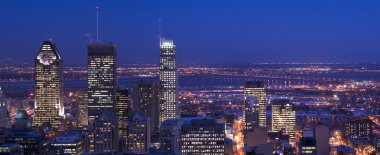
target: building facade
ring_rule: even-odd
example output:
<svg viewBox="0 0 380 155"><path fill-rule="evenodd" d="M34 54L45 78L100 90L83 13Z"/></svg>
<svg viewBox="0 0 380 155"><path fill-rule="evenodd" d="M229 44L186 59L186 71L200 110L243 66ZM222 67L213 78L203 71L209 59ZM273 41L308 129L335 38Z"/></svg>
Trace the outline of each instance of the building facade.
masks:
<svg viewBox="0 0 380 155"><path fill-rule="evenodd" d="M79 125L80 127L84 127L88 125L88 93L86 92L80 92L78 98L78 116L77 116L79 120Z"/></svg>
<svg viewBox="0 0 380 155"><path fill-rule="evenodd" d="M54 128L58 128L61 123L64 114L63 99L63 85L62 81L63 61L55 45L52 41L44 41L40 50L35 60L35 115L33 118L33 126L39 127L45 125L50 126Z"/></svg>
<svg viewBox="0 0 380 155"><path fill-rule="evenodd" d="M266 111L267 102L265 89L263 81L248 81L244 83L244 88L245 106L245 110L247 114L248 114L253 111L253 110L250 105L250 103L248 99L252 98L252 97L257 99L258 107L258 125L262 127L266 127ZM251 122L247 122L245 123L249 123Z"/></svg>
<svg viewBox="0 0 380 155"><path fill-rule="evenodd" d="M91 144L90 148L93 147L93 151L95 152L99 152L106 153L113 152L118 150L118 140L117 123L117 119L113 113L111 112L103 112L98 118L97 116L93 123L93 128L92 133L93 131L93 136L90 136L94 139L93 140L89 140L94 144Z"/></svg>
<svg viewBox="0 0 380 155"><path fill-rule="evenodd" d="M373 123L371 120L364 118L366 119L355 119L350 121L349 123L345 124L344 134L346 138L364 138L371 139L373 134Z"/></svg>
<svg viewBox="0 0 380 155"><path fill-rule="evenodd" d="M99 115L107 111L114 112L115 110L115 102L116 80L116 47L113 43L107 44L96 43L92 43L88 45L88 114L89 124L92 124L95 118L101 116Z"/></svg>
<svg viewBox="0 0 380 155"><path fill-rule="evenodd" d="M295 136L296 118L296 114L294 109L294 105L287 99L274 99L272 105L272 131L275 132L281 132L285 133L289 135L289 141L291 142L295 142Z"/></svg>
<svg viewBox="0 0 380 155"><path fill-rule="evenodd" d="M128 153L135 154L147 154L149 153L150 141L150 119L143 114L142 112L136 111L130 115L128 119L127 134L127 149Z"/></svg>
<svg viewBox="0 0 380 155"><path fill-rule="evenodd" d="M68 133L62 134L54 138L49 141L52 146L63 148L64 154L71 155L82 155L85 151L85 142L82 135L79 133L71 132L73 133Z"/></svg>
<svg viewBox="0 0 380 155"><path fill-rule="evenodd" d="M127 138L127 129L128 117L130 114L131 109L130 94L129 90L125 89L118 89L116 92L116 114L118 121L118 136L124 140L128 139Z"/></svg>
<svg viewBox="0 0 380 155"><path fill-rule="evenodd" d="M179 117L178 105L177 84L178 84L176 60L176 53L175 46L172 40L162 40L160 43L160 56L159 69L160 89L159 118L159 124L166 120L171 119L175 119Z"/></svg>
<svg viewBox="0 0 380 155"><path fill-rule="evenodd" d="M134 110L142 112L144 115L150 118L151 125L151 132L150 130L151 135L158 133L159 127L158 122L159 118L158 103L159 103L158 94L159 87L157 83L144 81L139 81L133 88L133 104Z"/></svg>
<svg viewBox="0 0 380 155"><path fill-rule="evenodd" d="M180 151L182 155L225 155L225 141L226 137L225 132L225 127L224 123L217 123L216 119L210 118L197 118L185 122L182 124L180 134Z"/></svg>

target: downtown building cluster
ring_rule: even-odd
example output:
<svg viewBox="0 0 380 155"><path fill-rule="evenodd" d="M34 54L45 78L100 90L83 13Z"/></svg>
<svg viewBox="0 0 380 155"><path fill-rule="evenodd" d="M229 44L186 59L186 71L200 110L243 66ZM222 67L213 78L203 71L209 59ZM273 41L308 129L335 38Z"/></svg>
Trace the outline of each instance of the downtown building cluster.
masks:
<svg viewBox="0 0 380 155"><path fill-rule="evenodd" d="M158 81L147 81L142 78L130 88L124 88L118 83L117 46L112 43L90 42L87 47L87 88L76 93L76 107L70 107L77 115L70 115L65 112L64 101L63 64L63 58L52 40L44 41L34 61L34 81L35 85L34 106L33 110L18 109L10 119L5 95L0 87L0 154L19 155L36 155L45 154L49 155L116 154L148 154L201 155L240 155L244 154L277 155L324 155L328 154L337 155L350 155L362 153L373 153L380 150L380 136L375 138L373 120L363 117L352 118L335 109L333 119L327 118L321 114L315 115L302 113L308 108L296 105L291 97L268 96L264 80L249 80L242 84L242 104L237 106L239 112L227 114L224 110L221 114L199 112L195 106L181 106L179 100L179 92L176 53L176 46L172 40L160 39L159 46ZM338 94L344 108L349 107L346 94ZM207 109L212 112L217 109ZM341 126L335 128L336 123ZM330 130L338 128L343 130Z"/></svg>
<svg viewBox="0 0 380 155"><path fill-rule="evenodd" d="M360 119L346 120L336 115L336 121L345 122L341 131L337 130L331 131L330 122L322 117L312 118L302 114L291 98L277 97L268 97L264 81L246 81L243 86L241 113L216 115L212 114L199 113L192 107L183 107L183 114L179 107L178 90L178 81L175 44L170 40L160 40L159 75L159 81L146 81L142 79L134 84L132 88L123 88L118 85L116 55L116 45L111 43L106 44L97 42L88 44L87 89L77 93L77 98L76 116L65 115L63 103L63 59L53 41L49 40L43 42L35 60L35 79L34 111L21 109L14 114L14 118L10 119L3 92L0 88L0 115L3 137L0 137L0 154L71 154L75 155L88 154L176 154L191 155L258 154L290 154L313 155L336 154L356 154L357 150L350 146L344 139L349 139L351 143L362 144L370 141L375 142L377 148L363 148L369 150L380 149L380 141L374 137L372 120L366 119Z"/></svg>

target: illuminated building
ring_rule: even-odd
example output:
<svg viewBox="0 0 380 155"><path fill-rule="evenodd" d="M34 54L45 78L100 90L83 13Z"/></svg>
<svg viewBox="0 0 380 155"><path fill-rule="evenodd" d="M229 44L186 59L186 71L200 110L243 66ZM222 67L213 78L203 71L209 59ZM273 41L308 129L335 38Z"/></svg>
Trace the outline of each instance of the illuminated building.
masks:
<svg viewBox="0 0 380 155"><path fill-rule="evenodd" d="M132 154L147 154L149 153L150 141L150 119L145 116L142 112L141 112L136 111L131 114L128 119L127 134L127 152Z"/></svg>
<svg viewBox="0 0 380 155"><path fill-rule="evenodd" d="M317 155L316 142L316 140L312 137L302 137L300 140L299 144L298 144L300 152L300 155Z"/></svg>
<svg viewBox="0 0 380 155"><path fill-rule="evenodd" d="M283 131L285 133L289 135L289 141L294 143L295 137L296 115L294 108L294 105L287 99L274 99L272 105L272 131L275 132L279 132Z"/></svg>
<svg viewBox="0 0 380 155"><path fill-rule="evenodd" d="M0 128L8 127L9 125L9 117L6 101L6 99L0 86Z"/></svg>
<svg viewBox="0 0 380 155"><path fill-rule="evenodd" d="M224 123L217 123L216 119L210 118L196 118L185 122L181 125L180 136L180 151L182 155L200 154L225 155L225 137L226 139L225 131L225 127Z"/></svg>
<svg viewBox="0 0 380 155"><path fill-rule="evenodd" d="M259 106L258 101L256 97L252 97L248 96L249 97L245 97L245 101L244 114L244 135L245 135L250 131L254 128L252 127L258 126L259 117L258 108Z"/></svg>
<svg viewBox="0 0 380 155"><path fill-rule="evenodd" d="M87 126L88 124L88 99L87 95L88 96L87 92L80 92L78 98L78 112L79 126L82 127Z"/></svg>
<svg viewBox="0 0 380 155"><path fill-rule="evenodd" d="M167 120L161 123L160 128L160 147L161 151L167 154L180 154L179 147L179 141L180 121L176 119L170 119L172 120Z"/></svg>
<svg viewBox="0 0 380 155"><path fill-rule="evenodd" d="M59 147L63 149L64 150L64 154L73 155L82 155L85 151L85 142L81 135L79 133L71 132L73 133L68 133L62 134L54 138L49 141L52 146Z"/></svg>
<svg viewBox="0 0 380 155"><path fill-rule="evenodd" d="M368 119L356 119L358 120L353 120L346 124L345 123L345 127L344 134L346 138L364 138L371 139L373 134L372 128L373 129L372 121Z"/></svg>
<svg viewBox="0 0 380 155"><path fill-rule="evenodd" d="M20 145L16 143L7 143L3 144L0 144L0 154L3 155L24 155L24 152Z"/></svg>
<svg viewBox="0 0 380 155"><path fill-rule="evenodd" d="M89 124L92 124L92 121L101 114L107 111L115 112L115 97L116 75L116 47L113 43L107 44L96 43L92 43L88 45L88 103L88 110Z"/></svg>
<svg viewBox="0 0 380 155"><path fill-rule="evenodd" d="M159 117L158 112L158 87L157 83L140 81L134 86L133 91L133 104L134 110L139 111L140 111L146 116L150 118L151 126L150 124L151 128L150 131L151 135L158 133L158 121Z"/></svg>
<svg viewBox="0 0 380 155"><path fill-rule="evenodd" d="M262 127L266 127L266 110L267 102L265 89L263 81L246 81L244 87L245 107L245 111L248 113L254 110L250 107L250 102L247 100L251 97L253 97L257 99L259 105L258 108L258 125ZM246 124L249 126L247 123L251 123L250 122L246 122Z"/></svg>
<svg viewBox="0 0 380 155"><path fill-rule="evenodd" d="M177 100L178 100L177 91L177 83L178 85L177 79L176 55L175 46L172 40L162 40L160 43L160 55L159 72L160 86L161 84L160 91L159 116L159 124L166 120L171 119L175 119L179 117L178 105Z"/></svg>
<svg viewBox="0 0 380 155"><path fill-rule="evenodd" d="M33 118L33 125L38 127L47 125L56 128L61 124L62 116L64 115L63 98L62 70L63 65L63 61L55 45L52 41L44 41L35 61L35 115Z"/></svg>
<svg viewBox="0 0 380 155"><path fill-rule="evenodd" d="M108 112L106 111L94 120L93 125L93 144L94 152L104 152L102 153L112 152L117 150L118 137L117 126L117 118L115 118L115 116L112 112Z"/></svg>
<svg viewBox="0 0 380 155"><path fill-rule="evenodd" d="M116 114L118 121L118 135L120 139L126 140L127 136L127 127L128 117L130 113L131 109L131 103L129 97L129 91L126 89L118 89L116 92Z"/></svg>

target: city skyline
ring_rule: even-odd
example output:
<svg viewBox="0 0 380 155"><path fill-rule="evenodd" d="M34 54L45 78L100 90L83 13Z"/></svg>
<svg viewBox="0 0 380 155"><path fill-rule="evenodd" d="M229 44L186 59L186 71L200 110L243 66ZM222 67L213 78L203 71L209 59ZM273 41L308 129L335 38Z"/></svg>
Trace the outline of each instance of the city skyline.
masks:
<svg viewBox="0 0 380 155"><path fill-rule="evenodd" d="M64 58L72 58L65 62L69 65L85 65L86 45L90 40L85 36L89 34L96 41L96 18L95 7L98 3L100 7L99 20L99 40L105 42L111 41L118 45L119 52L118 61L122 64L147 63L156 65L158 53L158 20L161 19L162 29L162 36L172 38L180 48L178 58L182 64L200 63L205 64L272 62L379 62L376 58L379 54L380 46L376 46L380 32L376 29L379 22L375 19L380 12L377 8L380 4L379 2L360 3L355 1L335 2L320 1L316 2L279 2L275 3L267 2L219 2L216 6L214 1L206 2L193 1L183 2L154 1L143 2L133 1L114 3L103 1L96 2L92 1L48 3L42 1L38 3L26 2L20 4L16 2L8 2L1 6L0 14L8 15L4 19L8 20L0 31L3 35L0 43L6 52L0 56L0 62L20 62L32 64L27 58L33 55L32 51L38 51L37 42L51 38L58 44ZM25 46L14 46L21 41ZM43 25L47 28L42 31L39 27ZM216 56L209 61L209 56Z"/></svg>
<svg viewBox="0 0 380 155"><path fill-rule="evenodd" d="M256 1L241 3L234 2L198 1L121 1L117 3L94 1L47 3L43 1L35 3L19 3L17 13L9 15L7 19L15 17L21 20L7 22L5 27L23 21L32 21L19 31L13 32L11 36L15 38L22 33L28 40L14 45L11 38L4 41L4 52L0 57L0 155L10 155L63 154L80 155L115 154L120 155L136 154L211 155L364 155L380 155L380 63L369 63L378 57L376 20L370 19L380 13L374 4L358 3L353 1L337 2L282 2L272 3ZM41 36L51 32L58 40L41 39L38 54L20 53L15 51L25 48L29 52L28 46ZM34 67L11 59L1 60L9 55L16 55L20 60L27 56L29 62L34 59ZM95 31L95 35L86 32L87 42L82 42L71 34L80 34L84 30ZM327 60L346 61L353 57L356 62L364 59L367 63L320 63ZM23 13L32 8L40 8L27 18ZM86 45L85 57L74 50ZM69 64L87 60L87 66ZM35 33L33 39L29 39L27 31ZM71 48L67 49L65 44L71 44ZM86 25L94 20L93 26ZM8 46L15 52L8 52ZM29 4L30 8L21 9ZM148 31L155 27L157 31ZM130 59L138 63L129 63ZM280 62L288 59L289 63ZM94 15L90 18L78 19ZM89 7L93 2L95 7ZM149 20L151 24L144 25Z"/></svg>

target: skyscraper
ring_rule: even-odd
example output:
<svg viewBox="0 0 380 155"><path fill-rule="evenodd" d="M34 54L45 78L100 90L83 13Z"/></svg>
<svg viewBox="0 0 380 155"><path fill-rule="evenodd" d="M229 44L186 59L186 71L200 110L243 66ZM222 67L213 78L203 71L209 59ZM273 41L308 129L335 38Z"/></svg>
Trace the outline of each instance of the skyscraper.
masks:
<svg viewBox="0 0 380 155"><path fill-rule="evenodd" d="M0 86L0 128L3 127L7 127L9 124L9 117L7 108L6 99Z"/></svg>
<svg viewBox="0 0 380 155"><path fill-rule="evenodd" d="M294 108L294 105L287 99L275 99L274 101L273 99L272 110L272 131L274 132L278 132L285 131L283 132L289 135L289 140L290 142L294 142L295 138L296 115Z"/></svg>
<svg viewBox="0 0 380 155"><path fill-rule="evenodd" d="M125 89L118 89L116 92L116 113L118 121L118 132L119 138L123 138L123 140L126 140L127 138L127 127L128 117L130 113L131 109L131 103L129 97L129 90Z"/></svg>
<svg viewBox="0 0 380 155"><path fill-rule="evenodd" d="M172 40L162 40L160 43L160 55L159 72L160 86L161 84L160 90L160 94L159 113L160 117L159 118L159 124L166 120L171 119L175 119L179 117L178 105L177 100L178 100L177 91L177 76L176 55L175 46Z"/></svg>
<svg viewBox="0 0 380 155"><path fill-rule="evenodd" d="M62 116L64 115L63 98L62 70L63 65L63 61L55 45L52 41L44 41L35 61L35 115L33 118L33 126L39 127L43 125L49 125L56 128L61 124Z"/></svg>
<svg viewBox="0 0 380 155"><path fill-rule="evenodd" d="M111 43L109 44L93 43L88 44L88 112L89 124L92 124L93 120L101 114L107 111L114 113L115 109L115 97L116 75L116 49L115 45Z"/></svg>
<svg viewBox="0 0 380 155"><path fill-rule="evenodd" d="M80 92L78 98L78 112L79 126L84 127L82 126L87 126L88 124L88 96L87 92Z"/></svg>
<svg viewBox="0 0 380 155"><path fill-rule="evenodd" d="M151 126L151 135L158 133L158 116L159 118L158 111L158 87L157 83L144 81L140 81L134 86L133 91L133 104L134 110L142 112L144 115L150 118Z"/></svg>
<svg viewBox="0 0 380 155"><path fill-rule="evenodd" d="M245 110L247 114L251 113L253 109L251 107L249 99L256 98L259 106L258 107L258 125L262 127L266 127L266 106L267 102L265 89L263 81L246 81L244 87L245 106ZM249 125L252 122L247 122L245 123Z"/></svg>

